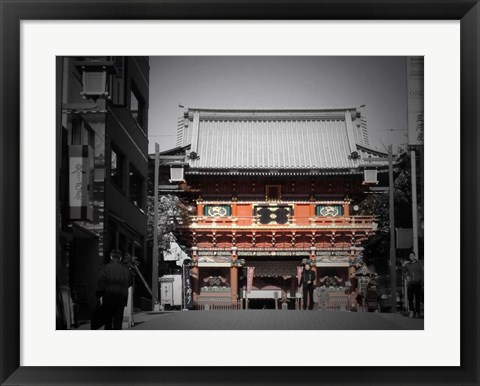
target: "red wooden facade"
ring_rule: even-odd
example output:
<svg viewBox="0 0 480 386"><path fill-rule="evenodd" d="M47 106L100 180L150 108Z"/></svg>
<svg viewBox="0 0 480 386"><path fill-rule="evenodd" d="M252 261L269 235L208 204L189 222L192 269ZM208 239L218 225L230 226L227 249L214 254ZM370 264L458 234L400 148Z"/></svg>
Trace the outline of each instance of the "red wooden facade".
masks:
<svg viewBox="0 0 480 386"><path fill-rule="evenodd" d="M190 189L196 192L196 215L191 217L189 245L191 251L194 300L198 305L245 304L244 299L274 299L276 306L281 302L298 305L299 293L297 280L298 267L309 260L317 274L316 303L321 306L323 296L342 298L342 307L354 304L358 286L355 273L362 264L363 244L377 231L373 214L361 215L358 207L365 195L363 168L365 157L385 155L368 148L365 143L366 131L358 110L349 108L330 110L290 110L266 111L187 109L179 133L179 148L186 158L182 164L183 178ZM255 267L252 291L246 294L245 267Z"/></svg>

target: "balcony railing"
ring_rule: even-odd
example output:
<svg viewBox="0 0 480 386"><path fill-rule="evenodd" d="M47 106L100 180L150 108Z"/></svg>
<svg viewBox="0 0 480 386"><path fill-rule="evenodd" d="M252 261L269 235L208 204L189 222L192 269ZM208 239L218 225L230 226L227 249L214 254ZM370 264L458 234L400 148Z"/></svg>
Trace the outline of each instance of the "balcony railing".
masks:
<svg viewBox="0 0 480 386"><path fill-rule="evenodd" d="M272 222L265 224L261 224L259 220L259 216L233 216L221 217L199 216L193 216L191 224L191 228L268 228L272 227L281 228L285 227L292 228L316 228L325 229L332 228L367 229L372 230L376 228L376 224L374 221L374 216L325 217L319 216L310 216L306 217L292 216L288 216L288 222L284 224L279 224Z"/></svg>

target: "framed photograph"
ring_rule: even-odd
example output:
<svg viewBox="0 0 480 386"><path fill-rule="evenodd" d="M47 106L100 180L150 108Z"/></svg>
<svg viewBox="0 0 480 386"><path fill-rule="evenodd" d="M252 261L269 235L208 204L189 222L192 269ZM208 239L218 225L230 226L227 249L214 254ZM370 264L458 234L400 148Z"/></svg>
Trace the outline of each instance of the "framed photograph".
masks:
<svg viewBox="0 0 480 386"><path fill-rule="evenodd" d="M40 2L3 2L1 54L1 266L0 384L322 384L478 384L478 207L479 51L480 9L476 1L360 2L346 4L319 0L301 4L293 2L170 2ZM412 232L399 215L395 227L389 225L388 185L400 186L405 164L392 164L392 146L405 150L404 162L418 172L418 209ZM99 268L112 259L129 263L137 293L125 292L122 320L111 309L106 269ZM158 191L194 197L179 213L155 219L148 182L159 175ZM148 240L148 222L166 224L161 236L170 235L159 266L149 242L159 251L158 239ZM363 248L383 223L397 250L377 245L373 251ZM127 323L128 331L93 331L93 309L100 320L110 311L113 329ZM259 312L256 322L217 317L227 307L231 316ZM425 289L416 286L416 254L425 265ZM386 208L370 218L368 203ZM139 324L133 321L133 310L146 309ZM150 271L136 267L136 259L149 262ZM173 115L164 108L165 94L173 104ZM176 232L188 217L189 233ZM262 101L263 90L271 86L271 99ZM401 271L396 287L387 277ZM189 324L193 314L209 316ZM317 151L315 144L328 143L324 150ZM188 239L187 255L181 239ZM346 151L343 161L334 155ZM163 274L153 279L154 268ZM183 296L175 297L178 284Z"/></svg>

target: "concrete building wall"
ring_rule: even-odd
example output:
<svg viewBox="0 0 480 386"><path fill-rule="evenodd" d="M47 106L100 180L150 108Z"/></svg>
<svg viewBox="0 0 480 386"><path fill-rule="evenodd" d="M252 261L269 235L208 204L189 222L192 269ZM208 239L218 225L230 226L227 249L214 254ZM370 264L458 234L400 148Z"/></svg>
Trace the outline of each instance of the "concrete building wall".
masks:
<svg viewBox="0 0 480 386"><path fill-rule="evenodd" d="M112 57L82 58L57 58L57 220L57 284L70 289L77 306L77 318L88 319L96 301L95 293L99 269L108 259L109 253L114 247L130 253L138 253L140 261L146 256L146 202L148 131L148 88L149 72L148 57ZM69 180L68 146L85 144L84 132L90 138L88 143L94 147L94 171L92 201L94 215L91 219L71 220L68 214L69 200L68 196ZM83 88L81 71L74 62L101 60L114 62L115 71L108 76L107 97L84 99L81 94ZM111 154L112 146L121 151L123 158L123 182L121 190L111 182ZM135 185L136 199L132 200L130 189L134 176L136 181L143 180ZM81 136L75 133L81 129Z"/></svg>

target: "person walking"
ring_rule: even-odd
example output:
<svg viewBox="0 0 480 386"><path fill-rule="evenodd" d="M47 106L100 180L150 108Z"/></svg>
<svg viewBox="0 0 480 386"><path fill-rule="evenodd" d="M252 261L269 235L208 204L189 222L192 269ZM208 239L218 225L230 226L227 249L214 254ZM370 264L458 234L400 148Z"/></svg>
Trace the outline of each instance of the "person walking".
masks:
<svg viewBox="0 0 480 386"><path fill-rule="evenodd" d="M105 330L121 330L122 326L124 309L127 304L128 296L128 288L133 285L133 277L131 271L121 262L122 256L121 252L117 250L113 250L110 254L111 261L107 264L103 266L99 274L96 295L99 299L103 308L103 314L105 318Z"/></svg>
<svg viewBox="0 0 480 386"><path fill-rule="evenodd" d="M313 293L315 278L316 278L315 273L311 268L309 263L306 263L301 275L300 286L303 286L303 309L305 310L310 309L308 310L313 310Z"/></svg>
<svg viewBox="0 0 480 386"><path fill-rule="evenodd" d="M415 253L412 251L409 255L409 261L406 261L403 265L403 271L406 275L407 285L407 294L409 306L409 317L411 318L420 316L420 304L423 286L424 276L424 268L423 261L419 261Z"/></svg>

